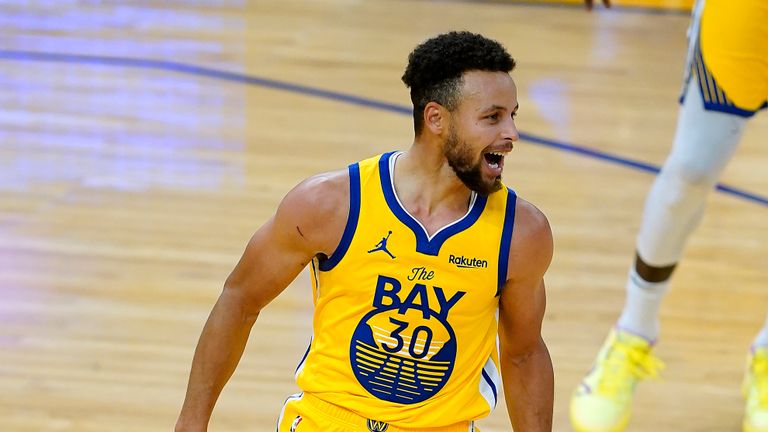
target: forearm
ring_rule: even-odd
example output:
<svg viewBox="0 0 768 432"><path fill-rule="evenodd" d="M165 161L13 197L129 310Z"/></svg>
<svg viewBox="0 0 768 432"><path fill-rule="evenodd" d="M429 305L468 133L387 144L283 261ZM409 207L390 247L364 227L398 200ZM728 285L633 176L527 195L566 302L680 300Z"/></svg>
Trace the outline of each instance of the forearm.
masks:
<svg viewBox="0 0 768 432"><path fill-rule="evenodd" d="M225 290L219 298L210 315L201 334L194 356L184 403L176 425L176 431L205 431L218 396L233 373L241 357L247 342L250 331L258 314L245 314L236 295Z"/></svg>
<svg viewBox="0 0 768 432"><path fill-rule="evenodd" d="M503 351L500 358L505 396L509 417L515 432L550 432L552 428L554 381L553 367L549 353L544 343L541 339L534 349L522 355Z"/></svg>

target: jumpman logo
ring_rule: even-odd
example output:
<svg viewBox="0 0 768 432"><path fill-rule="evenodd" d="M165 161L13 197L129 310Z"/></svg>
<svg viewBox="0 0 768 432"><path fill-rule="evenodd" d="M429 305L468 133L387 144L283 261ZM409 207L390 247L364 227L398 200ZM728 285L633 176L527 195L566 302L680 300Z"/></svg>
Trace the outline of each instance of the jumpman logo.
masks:
<svg viewBox="0 0 768 432"><path fill-rule="evenodd" d="M389 231L386 237L382 238L382 239L376 246L376 247L368 251L368 253L370 253L378 251L383 251L389 255L392 259L395 259L396 257L390 253L390 252L387 248L387 242L389 237L392 233L392 231Z"/></svg>

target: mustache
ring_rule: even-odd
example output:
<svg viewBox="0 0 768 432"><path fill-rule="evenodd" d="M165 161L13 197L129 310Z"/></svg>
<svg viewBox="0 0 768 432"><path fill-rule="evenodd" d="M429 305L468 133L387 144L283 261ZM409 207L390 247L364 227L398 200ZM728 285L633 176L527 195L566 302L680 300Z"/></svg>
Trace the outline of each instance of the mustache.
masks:
<svg viewBox="0 0 768 432"><path fill-rule="evenodd" d="M497 146L491 146L486 148L483 153L496 152L511 152L513 148L513 144L510 142L508 143L503 144L505 145Z"/></svg>

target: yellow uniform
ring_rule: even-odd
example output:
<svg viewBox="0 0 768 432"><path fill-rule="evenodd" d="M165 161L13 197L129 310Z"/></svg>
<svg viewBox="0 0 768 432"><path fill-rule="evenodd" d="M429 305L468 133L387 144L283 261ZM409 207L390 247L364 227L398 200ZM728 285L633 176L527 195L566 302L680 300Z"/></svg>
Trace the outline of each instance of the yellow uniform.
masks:
<svg viewBox="0 0 768 432"><path fill-rule="evenodd" d="M768 0L700 0L705 2L701 15L699 39L694 55L692 67L698 79L700 89L707 109L731 113L747 117L751 116L758 110L765 107L768 99Z"/></svg>
<svg viewBox="0 0 768 432"><path fill-rule="evenodd" d="M430 236L416 219L403 208L394 191L392 173L397 153L388 153L350 166L350 213L341 243L328 259L312 261L312 273L315 304L313 337L306 355L297 369L297 383L312 403L341 408L368 422L368 430L409 430L475 430L471 421L487 416L496 405L501 387L497 347L497 315L500 289L505 282L516 200L514 192L505 188L486 197L474 194L465 216ZM288 414L281 424L302 420Z"/></svg>

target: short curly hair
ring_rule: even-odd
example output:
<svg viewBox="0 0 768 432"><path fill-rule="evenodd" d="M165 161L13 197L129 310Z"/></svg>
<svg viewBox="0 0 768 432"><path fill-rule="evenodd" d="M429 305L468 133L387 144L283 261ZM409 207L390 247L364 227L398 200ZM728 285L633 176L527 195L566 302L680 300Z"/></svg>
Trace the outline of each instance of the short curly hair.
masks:
<svg viewBox="0 0 768 432"><path fill-rule="evenodd" d="M463 73L474 70L509 73L515 66L515 61L500 43L480 35L466 31L452 31L432 38L419 45L410 53L406 69L401 80L409 87L413 107L414 129L417 136L423 130L423 112L426 105L433 100L452 112L459 104Z"/></svg>

